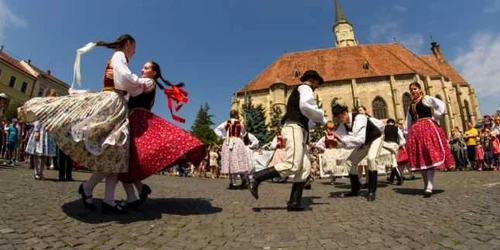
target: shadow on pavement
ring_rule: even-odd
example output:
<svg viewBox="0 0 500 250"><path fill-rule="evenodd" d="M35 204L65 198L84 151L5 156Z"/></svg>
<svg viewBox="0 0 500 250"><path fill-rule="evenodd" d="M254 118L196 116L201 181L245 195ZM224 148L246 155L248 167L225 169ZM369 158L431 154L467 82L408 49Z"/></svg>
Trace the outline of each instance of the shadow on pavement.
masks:
<svg viewBox="0 0 500 250"><path fill-rule="evenodd" d="M62 209L68 216L85 223L96 224L115 221L119 223L126 224L138 221L149 221L158 219L162 217L162 214L186 215L207 215L221 212L222 208L212 206L209 200L200 198L163 198L159 199L149 199L136 211L129 211L128 214L102 214L100 210L101 199L93 199L98 209L95 211L90 211L84 207L80 199L63 205Z"/></svg>
<svg viewBox="0 0 500 250"><path fill-rule="evenodd" d="M419 195L423 195L423 189L407 188L395 188L393 189L396 193L406 195L411 195L415 196ZM445 192L444 190L433 190L433 195Z"/></svg>
<svg viewBox="0 0 500 250"><path fill-rule="evenodd" d="M315 199L319 199L322 197L316 196L304 196L306 197L302 197L302 205L306 206L304 207L309 207L313 205L328 205L331 203L325 202L314 202ZM262 212L266 210L272 210L270 211L277 210L285 210L288 208L285 206L281 207L255 207L251 209L255 212Z"/></svg>

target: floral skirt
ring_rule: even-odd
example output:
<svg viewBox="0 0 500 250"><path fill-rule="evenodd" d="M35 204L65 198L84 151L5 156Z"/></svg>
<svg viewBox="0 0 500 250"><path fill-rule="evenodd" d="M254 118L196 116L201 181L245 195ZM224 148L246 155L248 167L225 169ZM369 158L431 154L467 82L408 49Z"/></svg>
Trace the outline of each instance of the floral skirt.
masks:
<svg viewBox="0 0 500 250"><path fill-rule="evenodd" d="M407 141L407 147L406 147L410 162L411 170L413 171L417 171L435 168L436 169L453 168L455 164L448 142L444 133L437 123L428 119L420 120L410 126Z"/></svg>
<svg viewBox="0 0 500 250"><path fill-rule="evenodd" d="M97 93L81 93L62 97L34 98L26 102L20 110L21 118L28 122L38 120L42 126L54 139L58 147L75 161L83 163L88 168L95 171L114 173L128 172L129 160L129 145L128 112L126 100L121 94L113 91L104 91Z"/></svg>
<svg viewBox="0 0 500 250"><path fill-rule="evenodd" d="M132 183L140 181L150 176L163 170L179 164L184 161L190 162L195 166L199 166L201 162L205 159L207 153L203 143L186 131L170 123L164 119L142 108L132 109L129 117L130 125L131 148L130 151L130 164L129 171L119 175L119 180L126 183Z"/></svg>
<svg viewBox="0 0 500 250"><path fill-rule="evenodd" d="M321 156L321 167L323 171L325 174L329 174L336 177L347 176L349 172L349 168L346 164L342 164L342 158L340 158L345 156L342 149L326 149L324 153Z"/></svg>
<svg viewBox="0 0 500 250"><path fill-rule="evenodd" d="M248 161L247 154L243 140L239 138L229 138L224 141L221 154L221 163L222 167L221 169L221 173L228 174L237 174L247 172L249 171Z"/></svg>

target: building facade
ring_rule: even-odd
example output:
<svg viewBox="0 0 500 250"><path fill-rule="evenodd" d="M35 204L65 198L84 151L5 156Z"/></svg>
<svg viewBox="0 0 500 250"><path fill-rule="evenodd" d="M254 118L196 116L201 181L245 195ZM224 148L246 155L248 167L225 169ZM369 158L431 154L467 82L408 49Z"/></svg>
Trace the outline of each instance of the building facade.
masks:
<svg viewBox="0 0 500 250"><path fill-rule="evenodd" d="M8 118L16 117L17 107L21 106L28 100L34 97L44 96L49 88L55 89L58 95L68 95L69 86L65 83L52 75L51 74L50 70L44 71L41 70L32 64L30 60L26 61L18 60L10 56L4 51L4 47L0 45L0 93L4 93L9 97L10 101L9 105L6 109L5 115Z"/></svg>
<svg viewBox="0 0 500 250"><path fill-rule="evenodd" d="M338 101L352 107L364 106L372 116L384 120L389 118L404 119L411 101L411 96L409 92L409 84L415 81L419 82L427 95L431 95L445 101L447 108L447 113L439 122L448 135L453 127L465 128L467 120L477 121L480 117L478 102L474 88L447 62L442 53L439 45L435 42L431 43L431 54L418 56L402 45L397 43L360 45L354 35L353 27L347 20L338 0L335 0L336 21L333 27L336 47L296 52L283 55L270 65L253 80L234 95L232 109L241 110L246 94L250 94L254 104L261 104L269 111L276 106L284 111L287 99L293 89L300 83L299 79L303 72L309 69L315 69L323 76L325 83L315 91L321 104L322 103L328 117L332 118L330 106L333 101Z"/></svg>

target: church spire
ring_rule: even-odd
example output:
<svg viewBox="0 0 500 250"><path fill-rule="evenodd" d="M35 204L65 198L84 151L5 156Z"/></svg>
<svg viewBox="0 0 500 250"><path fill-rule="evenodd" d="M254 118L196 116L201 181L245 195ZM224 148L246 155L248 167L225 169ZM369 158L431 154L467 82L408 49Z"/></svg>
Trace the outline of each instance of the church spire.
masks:
<svg viewBox="0 0 500 250"><path fill-rule="evenodd" d="M337 24L343 22L347 22L347 18L346 18L343 10L339 2L339 0L335 0L334 2L335 12L335 24Z"/></svg>
<svg viewBox="0 0 500 250"><path fill-rule="evenodd" d="M352 24L348 22L343 10L340 4L340 0L334 0L335 14L335 24L333 25L333 29L335 36L335 47L344 47L357 46L358 42L355 37Z"/></svg>

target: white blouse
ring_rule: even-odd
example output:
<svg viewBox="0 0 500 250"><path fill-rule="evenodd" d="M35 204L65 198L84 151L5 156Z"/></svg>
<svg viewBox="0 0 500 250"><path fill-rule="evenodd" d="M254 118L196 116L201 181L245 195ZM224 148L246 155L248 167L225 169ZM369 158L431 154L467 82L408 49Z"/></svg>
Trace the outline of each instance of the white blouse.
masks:
<svg viewBox="0 0 500 250"><path fill-rule="evenodd" d="M150 78L140 78L136 75L131 72L128 66L127 60L124 53L122 51L118 51L113 54L111 60L111 64L113 68L113 72L114 84L115 89L122 90L127 92L133 97L134 97L142 93L151 91L154 87L154 80Z"/></svg>

